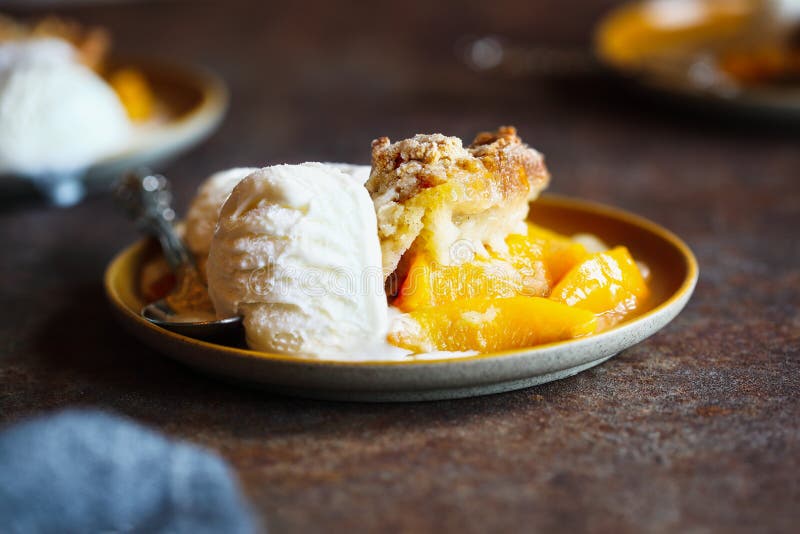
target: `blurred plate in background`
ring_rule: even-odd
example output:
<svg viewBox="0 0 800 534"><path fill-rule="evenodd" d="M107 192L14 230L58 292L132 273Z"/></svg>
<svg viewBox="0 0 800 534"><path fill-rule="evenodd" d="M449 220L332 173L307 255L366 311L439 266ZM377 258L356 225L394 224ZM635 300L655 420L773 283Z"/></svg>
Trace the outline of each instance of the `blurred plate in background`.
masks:
<svg viewBox="0 0 800 534"><path fill-rule="evenodd" d="M106 188L123 173L130 169L143 166L155 167L184 152L201 142L213 132L222 120L228 105L228 92L223 81L216 76L202 69L147 59L138 60L114 61L118 66L133 67L144 75L152 88L156 102L156 116L148 122L138 125L129 145L125 150L92 165L80 178L83 186L90 191ZM23 176L6 175L0 177L0 196L12 198L29 196L37 191L29 179Z"/></svg>
<svg viewBox="0 0 800 534"><path fill-rule="evenodd" d="M759 36L754 34L754 23L764 14L758 10L766 3L752 0L649 0L623 5L611 11L598 25L595 36L595 52L601 62L618 73L651 89L695 100L703 104L721 107L727 110L785 118L800 119L800 83L741 83L729 76L720 64L720 59L730 50L742 50Z"/></svg>

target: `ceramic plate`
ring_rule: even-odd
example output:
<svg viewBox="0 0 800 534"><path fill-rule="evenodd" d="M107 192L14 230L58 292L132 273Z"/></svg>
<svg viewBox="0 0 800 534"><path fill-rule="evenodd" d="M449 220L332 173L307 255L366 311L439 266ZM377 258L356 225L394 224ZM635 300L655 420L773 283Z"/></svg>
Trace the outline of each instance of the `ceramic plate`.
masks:
<svg viewBox="0 0 800 534"><path fill-rule="evenodd" d="M593 233L610 245L625 244L636 259L645 262L651 269L652 308L647 312L608 331L585 338L523 349L450 359L395 361L330 361L263 353L199 341L169 332L153 325L138 315L143 303L137 291L139 270L144 260L159 251L149 241L143 240L122 251L108 266L105 277L106 292L117 318L132 334L151 347L186 364L214 375L258 385L279 393L325 399L369 401L414 401L466 397L513 390L564 378L601 363L626 348L640 342L663 327L678 314L690 298L698 276L697 263L690 249L676 236L654 223L622 211L583 201L546 195L531 205L531 219L538 224L569 235L585 232Z"/></svg>
<svg viewBox="0 0 800 534"><path fill-rule="evenodd" d="M106 187L124 172L141 166L154 167L194 146L211 134L224 116L228 101L227 89L219 78L201 69L149 60L116 61L115 65L132 67L138 70L146 77L152 88L156 101L156 117L147 123L135 126L136 131L129 145L122 151L92 165L80 179L82 188L95 189ZM0 178L0 190L3 196L22 196L33 192L33 185L24 177L6 175Z"/></svg>
<svg viewBox="0 0 800 534"><path fill-rule="evenodd" d="M737 39L750 19L757 3L747 0L732 0L728 3L711 0L646 0L622 5L611 11L598 25L595 36L595 52L600 61L615 72L644 86L664 94L675 96L713 108L719 108L748 115L772 117L784 119L800 119L800 85L733 86L710 82L709 72L703 62L696 62L696 50L713 50Z"/></svg>

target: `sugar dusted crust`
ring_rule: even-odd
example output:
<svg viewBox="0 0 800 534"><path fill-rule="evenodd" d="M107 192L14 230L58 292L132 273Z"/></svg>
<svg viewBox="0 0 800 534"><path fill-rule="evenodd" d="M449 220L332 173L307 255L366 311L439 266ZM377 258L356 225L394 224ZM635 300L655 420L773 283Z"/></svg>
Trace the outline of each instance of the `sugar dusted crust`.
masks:
<svg viewBox="0 0 800 534"><path fill-rule="evenodd" d="M373 196L383 194L389 189L396 191L395 201L400 203L417 194L420 190L439 185L447 181L453 168L470 164L471 155L462 145L462 141L456 137L447 137L441 134L418 134L411 138L402 140L392 144L387 136L372 141L372 171L366 186Z"/></svg>
<svg viewBox="0 0 800 534"><path fill-rule="evenodd" d="M523 143L513 127L501 127L497 131L479 133L471 145L464 147L460 139L439 134L421 134L393 143L385 136L372 142L372 172L366 185L375 205L383 256L383 270L386 277L394 272L404 254L412 248L426 248L437 261L448 264L469 259L469 254L483 254L485 245L502 248L504 239L508 234L520 231L528 210L528 202L536 197L548 184L549 176L541 154Z"/></svg>
<svg viewBox="0 0 800 534"><path fill-rule="evenodd" d="M481 161L488 171L496 176L504 194L507 198L519 192L528 192L527 200L533 200L549 183L549 174L545 166L543 157L540 153L524 144L518 136L516 128L509 126L503 126L494 132L482 132L477 135L468 149L472 155Z"/></svg>

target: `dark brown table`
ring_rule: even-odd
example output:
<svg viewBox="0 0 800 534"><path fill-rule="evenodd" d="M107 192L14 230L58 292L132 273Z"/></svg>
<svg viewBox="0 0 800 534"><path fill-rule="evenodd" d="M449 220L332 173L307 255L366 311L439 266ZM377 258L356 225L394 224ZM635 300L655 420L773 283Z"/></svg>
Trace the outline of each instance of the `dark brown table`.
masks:
<svg viewBox="0 0 800 534"><path fill-rule="evenodd" d="M455 58L454 43L468 34L500 33L521 43L585 48L594 22L613 2L549 0L537 2L372 2L356 8L325 1L307 3L153 2L73 8L63 13L111 28L119 53L152 54L206 65L229 81L233 101L227 120L209 141L165 169L176 185L179 208L184 209L198 183L210 172L224 167L310 160L368 162L371 138L437 131L469 138L477 131L508 123L517 125L524 139L545 153L554 178L551 190L616 205L653 219L684 237L697 253L702 272L696 293L685 311L663 331L599 367L559 382L511 393L458 401L396 405L345 404L287 398L231 386L182 367L137 342L113 322L100 285L105 264L137 235L104 195L93 197L76 208L60 210L29 203L3 206L0 215L2 302L0 309L0 419L6 423L66 406L91 406L122 413L161 431L217 451L233 465L255 510L273 532L345 531L790 532L800 521L800 127L763 121L746 121L648 98L598 74L556 79L512 79L474 74Z"/></svg>

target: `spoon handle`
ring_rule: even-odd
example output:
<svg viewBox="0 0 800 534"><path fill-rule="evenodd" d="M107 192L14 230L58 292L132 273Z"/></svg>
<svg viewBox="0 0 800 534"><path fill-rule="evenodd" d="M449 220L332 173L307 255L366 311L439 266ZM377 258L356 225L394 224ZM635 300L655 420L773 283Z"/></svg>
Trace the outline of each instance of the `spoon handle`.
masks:
<svg viewBox="0 0 800 534"><path fill-rule="evenodd" d="M145 172L132 172L125 176L116 187L116 197L123 205L140 230L157 238L161 245L165 258L174 272L178 272L187 268L196 269L194 258L174 229L175 211L171 208L172 196L168 180L164 176Z"/></svg>

